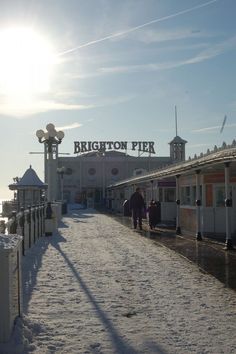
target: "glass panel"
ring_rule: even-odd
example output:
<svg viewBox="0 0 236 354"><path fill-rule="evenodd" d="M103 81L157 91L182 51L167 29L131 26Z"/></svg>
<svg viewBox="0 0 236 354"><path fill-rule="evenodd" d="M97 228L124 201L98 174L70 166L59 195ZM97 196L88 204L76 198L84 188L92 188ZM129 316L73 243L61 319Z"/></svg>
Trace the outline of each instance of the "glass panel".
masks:
<svg viewBox="0 0 236 354"><path fill-rule="evenodd" d="M175 200L175 189L173 188L167 188L164 190L164 194L165 202L174 202Z"/></svg>
<svg viewBox="0 0 236 354"><path fill-rule="evenodd" d="M206 187L206 207L212 207L213 205L213 188L212 184L207 184Z"/></svg>
<svg viewBox="0 0 236 354"><path fill-rule="evenodd" d="M223 186L217 186L219 187L215 187L215 203L216 207L222 207L224 206L225 194L225 187Z"/></svg>
<svg viewBox="0 0 236 354"><path fill-rule="evenodd" d="M162 202L163 202L163 188L159 188L159 201Z"/></svg>
<svg viewBox="0 0 236 354"><path fill-rule="evenodd" d="M187 187L182 187L181 190L181 204L184 205L191 205L190 202L191 204L190 186L185 186Z"/></svg>

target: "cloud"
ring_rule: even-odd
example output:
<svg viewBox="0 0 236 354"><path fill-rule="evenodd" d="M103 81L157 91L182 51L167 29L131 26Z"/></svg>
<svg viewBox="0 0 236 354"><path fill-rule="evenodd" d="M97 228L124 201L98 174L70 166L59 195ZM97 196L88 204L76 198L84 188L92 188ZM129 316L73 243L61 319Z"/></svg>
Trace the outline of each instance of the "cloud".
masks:
<svg viewBox="0 0 236 354"><path fill-rule="evenodd" d="M209 60L224 53L225 52L235 48L236 42L236 36L228 39L223 42L213 45L207 49L202 51L190 59L186 59L177 61L164 62L160 63L152 63L133 65L115 66L107 67L103 67L99 69L94 74L90 73L89 77L93 76L97 76L105 74L118 74L127 73L144 72L148 72L162 70L166 70L181 67L187 65L195 64ZM84 79L86 76L84 74Z"/></svg>
<svg viewBox="0 0 236 354"><path fill-rule="evenodd" d="M136 97L133 95L125 95L123 96L113 97L109 97L105 99L102 99L102 101L98 103L97 103L96 107L100 107L114 105L128 102L134 99Z"/></svg>
<svg viewBox="0 0 236 354"><path fill-rule="evenodd" d="M92 109L100 107L104 107L123 103L127 102L133 99L135 97L132 95L125 95L127 96L110 97L104 98L96 97L96 103L94 98L93 100L93 104L72 104L64 102L58 102L54 100L28 101L30 102L18 101L10 102L4 101L0 102L0 115L9 116L22 119L40 113L48 112L53 111L70 111L77 110L75 111L83 110Z"/></svg>
<svg viewBox="0 0 236 354"><path fill-rule="evenodd" d="M201 143L197 144L194 144L190 145L192 144L188 145L188 149L195 149L196 148L209 146L209 143Z"/></svg>
<svg viewBox="0 0 236 354"><path fill-rule="evenodd" d="M60 127L56 127L57 130L69 130L78 128L82 126L83 124L76 122L74 123L73 123L69 125Z"/></svg>
<svg viewBox="0 0 236 354"><path fill-rule="evenodd" d="M234 101L229 104L230 110L231 108L234 112L236 109L236 101Z"/></svg>
<svg viewBox="0 0 236 354"><path fill-rule="evenodd" d="M58 110L63 111L79 110L90 109L94 107L94 105L71 104L53 101L54 100L42 101L34 101L26 103L27 102L1 102L0 107L0 115L11 116L18 118L23 118L40 113L52 111L56 111Z"/></svg>
<svg viewBox="0 0 236 354"><path fill-rule="evenodd" d="M129 73L144 72L148 72L162 70L170 69L178 67L184 65L184 61L178 62L173 62L175 61L171 62L157 63L153 63L134 65L126 65L122 66L106 67L100 68L97 74L101 73L100 74L100 75L105 74L116 74Z"/></svg>
<svg viewBox="0 0 236 354"><path fill-rule="evenodd" d="M207 38L215 36L216 34L213 35L204 31L193 31L192 29L188 28L186 29L164 30L152 30L150 29L136 33L135 32L132 36L134 39L147 44L160 42L173 41L187 39L203 38Z"/></svg>
<svg viewBox="0 0 236 354"><path fill-rule="evenodd" d="M185 61L185 65L189 64L193 64L198 63L203 61L208 60L222 54L223 53L227 51L235 48L236 42L236 36L234 36L225 41L212 46L209 48L199 53L199 54L192 58Z"/></svg>
<svg viewBox="0 0 236 354"><path fill-rule="evenodd" d="M193 64L194 62L194 58L192 58L192 63L189 62L189 60L167 62L157 63L149 63L132 65L128 65L112 66L102 67L93 72L91 71L88 73L79 74L71 75L70 79L76 80L79 79L88 79L102 76L112 74L124 74L129 73L148 72L165 70L177 68L186 65Z"/></svg>

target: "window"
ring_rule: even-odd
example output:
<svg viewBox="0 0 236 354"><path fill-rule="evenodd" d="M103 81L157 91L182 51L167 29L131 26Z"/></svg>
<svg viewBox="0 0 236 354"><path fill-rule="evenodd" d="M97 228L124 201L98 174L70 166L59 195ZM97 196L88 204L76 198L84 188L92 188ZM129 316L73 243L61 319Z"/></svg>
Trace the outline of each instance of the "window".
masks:
<svg viewBox="0 0 236 354"><path fill-rule="evenodd" d="M173 188L165 188L164 191L164 198L165 202L174 202L175 200L175 189Z"/></svg>
<svg viewBox="0 0 236 354"><path fill-rule="evenodd" d="M181 190L181 204L186 205L191 205L191 193L190 186L185 186L187 187L182 187Z"/></svg>
<svg viewBox="0 0 236 354"><path fill-rule="evenodd" d="M90 176L94 176L96 173L96 169L94 168L89 168L88 173Z"/></svg>
<svg viewBox="0 0 236 354"><path fill-rule="evenodd" d="M142 170L139 170L135 171L135 173L137 176L142 174Z"/></svg>
<svg viewBox="0 0 236 354"><path fill-rule="evenodd" d="M65 174L70 175L71 175L73 171L72 170L72 169L68 167L67 169L66 167L66 171Z"/></svg>
<svg viewBox="0 0 236 354"><path fill-rule="evenodd" d="M213 188L212 184L207 184L206 187L206 207L212 207L213 205Z"/></svg>
<svg viewBox="0 0 236 354"><path fill-rule="evenodd" d="M117 168L112 168L111 173L114 177L115 176L118 175L119 171Z"/></svg>
<svg viewBox="0 0 236 354"><path fill-rule="evenodd" d="M225 198L226 200L225 191L225 186L221 185L223 186L215 186L215 206L218 207L224 207L225 205ZM229 190L230 198L232 201L232 188L230 185Z"/></svg>
<svg viewBox="0 0 236 354"><path fill-rule="evenodd" d="M163 202L163 188L159 188L159 201L162 202Z"/></svg>
<svg viewBox="0 0 236 354"><path fill-rule="evenodd" d="M195 206L196 204L196 185L192 185L194 186L187 186L181 187L180 194L181 199L181 203L182 205L186 205ZM202 202L202 187L200 184L199 189L199 198Z"/></svg>

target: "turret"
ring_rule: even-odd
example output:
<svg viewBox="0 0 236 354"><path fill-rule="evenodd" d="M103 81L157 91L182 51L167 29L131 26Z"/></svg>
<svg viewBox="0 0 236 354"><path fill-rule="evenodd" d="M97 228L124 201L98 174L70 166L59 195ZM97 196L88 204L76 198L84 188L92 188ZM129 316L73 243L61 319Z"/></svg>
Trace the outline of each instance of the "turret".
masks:
<svg viewBox="0 0 236 354"><path fill-rule="evenodd" d="M175 119L176 131L176 135L174 139L170 142L169 141L170 149L170 157L173 163L183 161L185 161L185 144L188 142L177 135L177 108L175 105Z"/></svg>
<svg viewBox="0 0 236 354"><path fill-rule="evenodd" d="M176 162L184 161L185 159L185 144L188 142L177 135L170 143L169 141L170 149L170 157L173 163Z"/></svg>

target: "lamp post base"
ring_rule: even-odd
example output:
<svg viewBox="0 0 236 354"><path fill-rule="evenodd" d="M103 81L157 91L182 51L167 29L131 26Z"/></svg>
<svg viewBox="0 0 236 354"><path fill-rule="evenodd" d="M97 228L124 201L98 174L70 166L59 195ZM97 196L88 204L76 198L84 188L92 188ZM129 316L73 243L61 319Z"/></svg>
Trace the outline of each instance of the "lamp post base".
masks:
<svg viewBox="0 0 236 354"><path fill-rule="evenodd" d="M232 241L233 240L230 239L226 240L224 250L235 250L235 247L234 249Z"/></svg>
<svg viewBox="0 0 236 354"><path fill-rule="evenodd" d="M53 219L45 219L45 236L52 236L53 234L54 228L54 224Z"/></svg>
<svg viewBox="0 0 236 354"><path fill-rule="evenodd" d="M197 232L196 237L197 242L198 241L202 241L202 237L201 232Z"/></svg>
<svg viewBox="0 0 236 354"><path fill-rule="evenodd" d="M181 229L179 225L176 229L176 235L181 235Z"/></svg>

